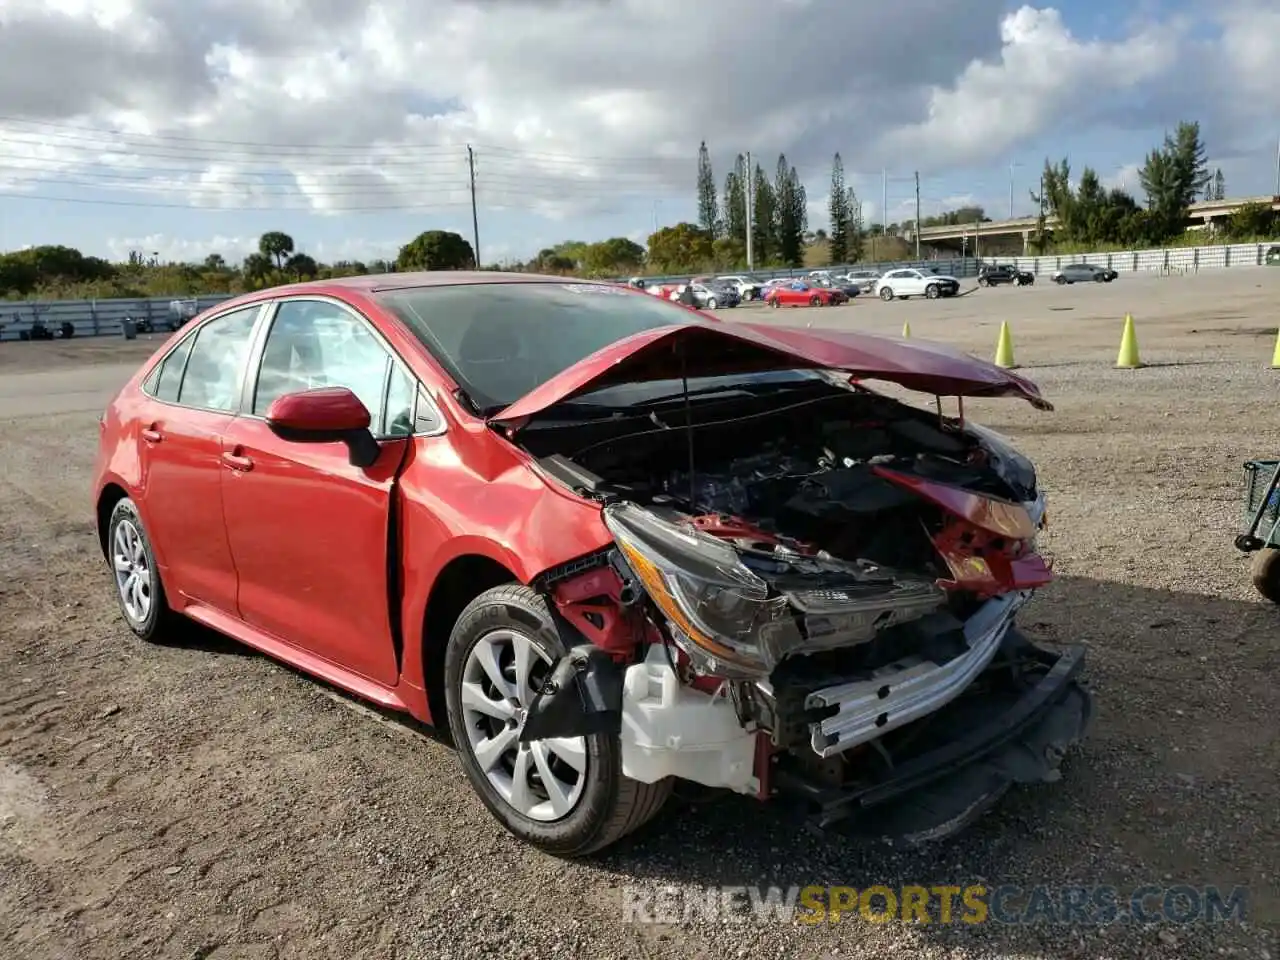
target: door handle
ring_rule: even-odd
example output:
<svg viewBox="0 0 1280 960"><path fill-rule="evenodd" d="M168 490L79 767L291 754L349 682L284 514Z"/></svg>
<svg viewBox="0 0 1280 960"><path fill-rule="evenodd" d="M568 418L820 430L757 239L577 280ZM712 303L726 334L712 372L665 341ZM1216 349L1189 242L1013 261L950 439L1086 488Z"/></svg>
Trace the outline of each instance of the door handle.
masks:
<svg viewBox="0 0 1280 960"><path fill-rule="evenodd" d="M246 456L224 452L221 456L222 462L231 469L240 472L247 472L252 470L254 464L252 459Z"/></svg>
<svg viewBox="0 0 1280 960"><path fill-rule="evenodd" d="M144 441L153 444L163 441L163 435L152 426L145 428L141 431L141 435Z"/></svg>

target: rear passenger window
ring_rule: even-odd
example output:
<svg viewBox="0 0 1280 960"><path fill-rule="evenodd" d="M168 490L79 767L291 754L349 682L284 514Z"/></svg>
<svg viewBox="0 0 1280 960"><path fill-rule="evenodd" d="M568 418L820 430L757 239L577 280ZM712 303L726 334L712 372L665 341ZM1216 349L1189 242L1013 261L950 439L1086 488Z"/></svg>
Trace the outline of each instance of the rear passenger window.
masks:
<svg viewBox="0 0 1280 960"><path fill-rule="evenodd" d="M168 402L177 402L184 369L195 338L188 336L172 350L160 365L159 376L155 386L154 394L157 399Z"/></svg>
<svg viewBox="0 0 1280 960"><path fill-rule="evenodd" d="M261 307L256 304L212 319L204 323L194 336L178 395L178 401L181 405L222 412L234 412L239 409L241 384L250 344L250 338Z"/></svg>

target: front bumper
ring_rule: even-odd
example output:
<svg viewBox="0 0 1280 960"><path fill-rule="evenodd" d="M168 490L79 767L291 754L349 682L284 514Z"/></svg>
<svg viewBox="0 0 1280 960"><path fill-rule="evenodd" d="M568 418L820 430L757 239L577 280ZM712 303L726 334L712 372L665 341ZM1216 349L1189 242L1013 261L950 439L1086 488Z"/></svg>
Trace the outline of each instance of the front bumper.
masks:
<svg viewBox="0 0 1280 960"><path fill-rule="evenodd" d="M857 834L910 844L939 838L957 832L981 814L1014 783L1052 782L1060 777L1059 765L1068 749L1086 735L1093 713L1092 695L1077 680L1084 663L1084 647L1071 647L1059 654L1040 648L1012 629L1004 633L1002 647L1011 660L1028 666L1019 681L971 691L920 721L919 732L876 773L859 775L851 784L833 786L812 775L792 755L781 755L771 774L771 786L779 795L807 805L812 825L823 828L844 822Z"/></svg>

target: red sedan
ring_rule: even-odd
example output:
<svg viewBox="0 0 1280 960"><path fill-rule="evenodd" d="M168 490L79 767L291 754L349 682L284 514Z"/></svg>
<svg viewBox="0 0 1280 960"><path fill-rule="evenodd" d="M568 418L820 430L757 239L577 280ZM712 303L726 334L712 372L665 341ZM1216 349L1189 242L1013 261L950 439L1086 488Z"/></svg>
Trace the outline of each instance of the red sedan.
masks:
<svg viewBox="0 0 1280 960"><path fill-rule="evenodd" d="M142 640L162 640L193 620L370 701L449 730L468 779L495 818L520 839L565 856L600 850L654 817L679 780L754 796L806 799L823 822L871 810L876 829L940 834L964 821L953 808L1008 786L1002 771L1049 765L1084 731L1089 699L1074 681L1082 653L1043 651L1011 626L1015 610L1051 575L1033 543L1044 510L1033 467L996 435L882 396L846 379L886 379L928 393L1019 397L1051 410L1031 382L942 346L841 332L719 322L665 300L612 284L494 273L414 273L327 280L257 292L219 305L177 332L127 383L103 413L93 492L99 538L125 623ZM972 763L990 766L957 786L951 774ZM945 784L913 806L900 798Z"/></svg>
<svg viewBox="0 0 1280 960"><path fill-rule="evenodd" d="M834 306L849 302L849 297L841 290L833 288L816 286L800 280L794 282L775 286L766 295L765 300L768 305L775 308L786 306Z"/></svg>

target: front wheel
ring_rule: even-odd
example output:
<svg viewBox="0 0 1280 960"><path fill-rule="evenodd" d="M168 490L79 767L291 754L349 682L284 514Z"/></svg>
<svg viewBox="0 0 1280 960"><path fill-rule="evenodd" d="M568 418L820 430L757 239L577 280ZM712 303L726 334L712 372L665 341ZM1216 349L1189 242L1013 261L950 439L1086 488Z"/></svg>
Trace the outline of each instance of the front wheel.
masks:
<svg viewBox="0 0 1280 960"><path fill-rule="evenodd" d="M607 847L653 818L671 794L670 780L648 785L623 776L619 737L602 734L519 743L528 706L567 649L545 600L526 586L514 584L486 590L465 608L450 634L445 660L445 682L449 726L466 775L490 813L516 838L561 857L585 856Z"/></svg>
<svg viewBox="0 0 1280 960"><path fill-rule="evenodd" d="M978 285L984 287L988 286L989 282L987 278L979 276L978 281Z"/></svg>
<svg viewBox="0 0 1280 960"><path fill-rule="evenodd" d="M811 297L809 302L811 307L817 307L821 306L823 302L820 296L815 295Z"/></svg>
<svg viewBox="0 0 1280 960"><path fill-rule="evenodd" d="M1107 282L1108 278L1104 275L1100 274L1096 276L1096 282Z"/></svg>
<svg viewBox="0 0 1280 960"><path fill-rule="evenodd" d="M930 299L937 299L939 296L939 290L938 286L934 284L929 284L926 289L926 296Z"/></svg>
<svg viewBox="0 0 1280 960"><path fill-rule="evenodd" d="M780 303L780 299L776 297L772 297L767 300L770 307L775 308L779 308L781 304Z"/></svg>
<svg viewBox="0 0 1280 960"><path fill-rule="evenodd" d="M882 287L879 294L881 299L886 302L891 301L894 297L892 289L888 287Z"/></svg>
<svg viewBox="0 0 1280 960"><path fill-rule="evenodd" d="M1264 548L1257 553L1253 559L1251 573L1254 586L1262 596L1274 603L1280 604L1280 549L1272 548Z"/></svg>

